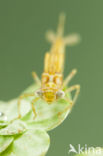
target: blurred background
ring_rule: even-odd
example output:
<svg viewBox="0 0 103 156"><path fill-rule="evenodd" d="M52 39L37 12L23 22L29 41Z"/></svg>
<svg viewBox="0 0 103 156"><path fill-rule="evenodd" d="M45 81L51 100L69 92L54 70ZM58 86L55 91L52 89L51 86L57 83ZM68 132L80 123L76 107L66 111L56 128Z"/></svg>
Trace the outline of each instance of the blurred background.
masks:
<svg viewBox="0 0 103 156"><path fill-rule="evenodd" d="M76 148L78 144L92 146L103 146L103 140L102 136L103 132L103 68L103 0L46 0L42 1L38 0L16 0L18 1L10 0L1 0L0 3L0 99L6 101L12 99L16 97L26 88L34 82L31 76L31 71L36 71L40 78L43 68L43 64L45 52L49 50L50 46L45 39L45 34L46 30L51 29L56 30L58 21L58 17L61 12L65 12L66 16L65 35L76 32L80 34L82 38L81 43L73 47L67 47L66 52L66 57L65 70L64 75L67 76L70 71L74 68L78 68L78 73L72 81L71 84L81 84L81 90L80 95L76 104L72 112L64 122L58 127L50 132L49 133L51 137L51 145L49 150L46 156L68 156L69 144L73 144Z"/></svg>

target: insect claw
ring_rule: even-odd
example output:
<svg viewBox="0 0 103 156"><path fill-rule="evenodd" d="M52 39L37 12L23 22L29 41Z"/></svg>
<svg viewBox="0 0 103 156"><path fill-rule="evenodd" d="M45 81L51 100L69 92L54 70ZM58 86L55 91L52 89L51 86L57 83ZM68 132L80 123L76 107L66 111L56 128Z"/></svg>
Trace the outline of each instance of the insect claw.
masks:
<svg viewBox="0 0 103 156"><path fill-rule="evenodd" d="M37 116L36 114L34 117L33 115L33 120L35 120Z"/></svg>
<svg viewBox="0 0 103 156"><path fill-rule="evenodd" d="M78 73L77 72L77 69L73 69L72 72L74 74Z"/></svg>
<svg viewBox="0 0 103 156"><path fill-rule="evenodd" d="M58 118L62 113L63 112L58 112Z"/></svg>
<svg viewBox="0 0 103 156"><path fill-rule="evenodd" d="M73 103L73 101L70 101L70 105L74 104Z"/></svg>
<svg viewBox="0 0 103 156"><path fill-rule="evenodd" d="M19 115L18 118L19 120L21 117L21 115Z"/></svg>

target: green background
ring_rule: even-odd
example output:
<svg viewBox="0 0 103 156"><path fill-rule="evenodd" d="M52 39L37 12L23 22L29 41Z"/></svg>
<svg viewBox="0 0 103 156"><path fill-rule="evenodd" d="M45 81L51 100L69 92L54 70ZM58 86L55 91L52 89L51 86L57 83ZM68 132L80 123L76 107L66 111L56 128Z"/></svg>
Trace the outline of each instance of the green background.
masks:
<svg viewBox="0 0 103 156"><path fill-rule="evenodd" d="M66 20L65 31L66 36L68 33L77 32L82 36L82 42L74 47L68 47L66 50L66 57L65 70L64 75L67 76L70 71L74 68L78 68L78 73L73 80L71 84L81 84L81 92L77 102L72 112L62 125L50 132L49 133L51 137L51 145L47 156L68 156L69 144L75 145L76 149L78 144L92 146L103 146L103 124L102 120L103 116L103 53L103 0L37 0L1 0L0 3L0 100L9 100L16 97L27 87L33 82L31 75L31 73L34 69L40 77L43 70L43 63L45 52L49 50L50 46L45 39L45 33L49 28L56 30L58 19L58 17L61 12L65 12L67 16Z"/></svg>

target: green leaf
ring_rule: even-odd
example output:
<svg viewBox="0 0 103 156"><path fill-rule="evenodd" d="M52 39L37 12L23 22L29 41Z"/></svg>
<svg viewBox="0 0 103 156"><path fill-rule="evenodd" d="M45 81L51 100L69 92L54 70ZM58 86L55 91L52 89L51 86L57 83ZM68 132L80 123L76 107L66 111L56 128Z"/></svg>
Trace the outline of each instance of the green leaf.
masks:
<svg viewBox="0 0 103 156"><path fill-rule="evenodd" d="M7 127L0 129L0 135L15 135L20 134L24 132L25 132L26 128L23 122L18 120L16 121L15 121L7 126Z"/></svg>
<svg viewBox="0 0 103 156"><path fill-rule="evenodd" d="M7 149L9 145L13 142L14 138L11 136L0 136L0 153L1 153Z"/></svg>
<svg viewBox="0 0 103 156"><path fill-rule="evenodd" d="M8 149L4 151L0 156L18 156L14 154L12 150L12 144L11 146L7 148Z"/></svg>
<svg viewBox="0 0 103 156"><path fill-rule="evenodd" d="M27 112L27 115L23 118L21 119L26 122L29 128L34 128L32 129L37 128L37 129L39 128L47 130L50 130L56 127L64 121L64 120L67 116L71 110L69 106L70 106L68 102L66 100L62 99L57 101L50 104L49 104L43 100L41 99L39 100L34 104L36 112L37 112L37 116L34 121L33 118L33 114L31 110L28 114ZM31 86L27 89L26 90L25 92L28 93L32 93L39 88L41 87L39 85L37 88L37 85L33 85ZM67 98L71 99L71 96L66 94ZM26 99L29 101L30 101L30 99Z"/></svg>
<svg viewBox="0 0 103 156"><path fill-rule="evenodd" d="M34 105L37 115L37 116L34 121L34 117L33 113L31 109L31 102L32 98L30 96L29 98L23 99L21 102L21 107L22 121L26 122L29 128L39 128L47 130L50 130L58 126L58 125L62 123L67 116L71 110L69 107L70 106L68 102L66 100L62 99L57 101L50 104L41 99L37 101ZM17 99L16 99L7 103L1 102L0 105L0 110L4 112L7 117L8 121L12 120L18 116L17 107ZM31 85L27 90L26 88L25 93L32 93L39 88L41 87L36 85L35 85ZM70 96L71 95L65 95L70 99L71 99Z"/></svg>
<svg viewBox="0 0 103 156"><path fill-rule="evenodd" d="M7 121L10 121L18 117L18 106L17 105L18 99L13 99L13 100L6 102L0 101L0 112L3 112L5 116L6 119L7 117ZM23 116L29 112L31 108L30 104L31 103L26 100L22 100L21 103L21 112L22 116Z"/></svg>
<svg viewBox="0 0 103 156"><path fill-rule="evenodd" d="M7 126L8 124L8 122L0 121L0 129Z"/></svg>
<svg viewBox="0 0 103 156"><path fill-rule="evenodd" d="M6 151L0 156L10 156L8 155L13 156L11 155L16 156L44 156L48 150L50 142L49 136L48 135L45 131L41 130L34 130L36 131L31 130L33 131L28 131L23 134L22 135L17 137L10 148Z"/></svg>
<svg viewBox="0 0 103 156"><path fill-rule="evenodd" d="M46 104L48 103L43 103L43 100L42 103L42 108L35 109L39 111L36 113L38 114L36 119L34 120L33 121L33 116L31 115L30 117L30 113L28 113L27 116L27 120L28 118L30 119L26 121L27 126L32 129L37 128L37 129L39 128L47 130L50 130L56 127L63 122L63 121L67 116L70 110L68 110L68 103L65 103L67 102L60 100L62 101L58 101L60 102L54 104L54 103L51 105ZM39 104L38 108L40 106L38 101L38 106ZM26 116L25 115L24 122L26 119L25 120ZM44 110L43 108L44 106ZM31 117L31 119L29 118ZM32 114L32 111L31 113Z"/></svg>

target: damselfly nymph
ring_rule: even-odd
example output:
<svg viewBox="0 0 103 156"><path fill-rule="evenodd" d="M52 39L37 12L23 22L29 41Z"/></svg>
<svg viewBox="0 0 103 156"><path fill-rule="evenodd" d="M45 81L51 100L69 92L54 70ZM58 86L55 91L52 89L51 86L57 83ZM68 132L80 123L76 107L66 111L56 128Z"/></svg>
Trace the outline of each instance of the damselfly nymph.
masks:
<svg viewBox="0 0 103 156"><path fill-rule="evenodd" d="M64 29L65 14L61 14L59 18L59 22L56 35L53 31L49 31L46 33L46 37L48 41L52 43L51 49L47 52L46 53L44 59L44 70L41 77L41 81L35 72L32 73L34 80L35 78L36 83L40 85L41 86L35 93L25 94L24 94L19 97L18 104L19 118L21 117L20 108L21 100L25 98L30 96L34 97L33 101L31 103L33 112L35 117L37 116L35 108L35 104L40 98L44 100L49 104L51 104L55 101L59 99L63 98L69 102L70 103L70 107L72 107L76 101L77 98L80 90L80 85L74 85L70 87L69 88L67 87L69 83L76 73L76 69L72 70L72 71L67 77L64 81L63 78L64 65L65 57L65 49L66 45L70 46L76 44L80 41L80 37L78 34L74 34L63 37ZM69 93L75 90L76 91L72 101L70 99L66 97L66 93ZM67 89L64 91L64 88L68 88Z"/></svg>

